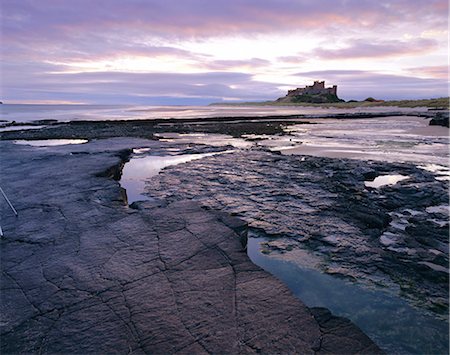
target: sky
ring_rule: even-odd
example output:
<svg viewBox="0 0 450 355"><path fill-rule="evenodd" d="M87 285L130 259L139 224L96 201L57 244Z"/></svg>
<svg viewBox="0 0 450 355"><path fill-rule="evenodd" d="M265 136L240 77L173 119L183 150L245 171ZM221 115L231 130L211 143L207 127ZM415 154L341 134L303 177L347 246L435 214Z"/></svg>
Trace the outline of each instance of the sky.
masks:
<svg viewBox="0 0 450 355"><path fill-rule="evenodd" d="M315 80L325 80L327 85L338 85L338 96L346 100L373 97L380 99L416 99L448 96L448 0L438 0L223 0L0 0L1 78L0 100L6 103L72 103L97 104L198 105L221 102L272 100L285 95L288 89L310 85Z"/></svg>

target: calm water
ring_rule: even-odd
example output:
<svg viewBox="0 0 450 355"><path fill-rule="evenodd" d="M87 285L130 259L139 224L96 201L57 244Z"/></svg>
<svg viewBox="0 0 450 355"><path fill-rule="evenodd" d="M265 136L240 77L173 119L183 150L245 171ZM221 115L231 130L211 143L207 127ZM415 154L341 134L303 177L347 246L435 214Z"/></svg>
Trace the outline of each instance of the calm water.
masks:
<svg viewBox="0 0 450 355"><path fill-rule="evenodd" d="M290 126L286 129L291 133L292 137L281 137L280 139L289 139L289 144L282 145L282 154L301 154L334 158L345 158L394 162L420 163L431 168L448 170L449 162L449 128L438 126L429 126L429 119L412 116L391 116L368 119L307 119L312 124L302 124ZM437 166L428 166L435 163Z"/></svg>
<svg viewBox="0 0 450 355"><path fill-rule="evenodd" d="M396 295L380 290L365 289L355 284L297 264L293 256L287 258L282 254L273 253L266 255L260 252L260 243L268 240L254 235L248 241L248 254L252 261L284 282L298 298L300 298L309 307L325 307L331 310L333 314L349 318L363 330L372 339L389 354L448 354L449 349L448 344L449 340L448 323L437 319L423 311L413 308L405 301ZM305 251L303 255L294 257L314 258ZM293 253L301 251L294 251L287 254Z"/></svg>
<svg viewBox="0 0 450 355"><path fill-rule="evenodd" d="M47 140L18 140L14 141L15 144L24 145L29 145L37 147L45 147L54 146L65 145L80 144L84 144L88 142L88 140L80 139L49 139Z"/></svg>
<svg viewBox="0 0 450 355"><path fill-rule="evenodd" d="M45 119L55 119L59 121L90 120L120 120L143 119L178 118L230 117L237 116L254 116L277 115L300 114L325 114L349 112L358 112L362 109L357 108L353 109L343 109L312 107L284 107L262 106L148 106L112 105L38 105L4 104L0 106L0 120L23 122L21 123ZM388 107L371 107L369 108L363 108L365 112L415 111L427 109L423 108L415 109Z"/></svg>
<svg viewBox="0 0 450 355"><path fill-rule="evenodd" d="M393 174L395 175L384 175L376 177L373 181L365 181L365 186L375 188L379 188L388 185L395 185L396 183L409 178L407 177L409 176L397 175Z"/></svg>
<svg viewBox="0 0 450 355"><path fill-rule="evenodd" d="M176 165L214 155L227 153L228 151L197 154L167 155L158 156L154 155L143 155L147 152L144 150L135 150L133 158L124 165L120 182L121 186L126 189L127 193L128 203L131 204L136 201L140 201L151 200L152 198L144 193L145 191L145 181L158 174L163 169L169 166Z"/></svg>

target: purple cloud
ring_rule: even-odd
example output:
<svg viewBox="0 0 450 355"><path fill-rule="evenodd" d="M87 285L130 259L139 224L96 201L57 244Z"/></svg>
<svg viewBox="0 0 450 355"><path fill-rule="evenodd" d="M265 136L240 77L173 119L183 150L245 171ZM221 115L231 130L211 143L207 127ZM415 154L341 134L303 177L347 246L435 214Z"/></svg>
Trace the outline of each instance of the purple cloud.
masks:
<svg viewBox="0 0 450 355"><path fill-rule="evenodd" d="M324 59L345 59L368 58L375 58L408 55L426 52L436 48L438 45L435 40L419 38L407 42L395 40L374 41L370 39L353 40L348 47L337 49L317 49L312 53L317 57Z"/></svg>
<svg viewBox="0 0 450 355"><path fill-rule="evenodd" d="M282 91L278 90L279 85L254 80L250 74L231 72L210 72L191 74L163 73L135 73L113 72L67 73L51 74L52 71L57 71L58 67L47 65L28 66L26 71L17 75L20 65L14 64L9 64L4 67L3 87L4 91L3 100L7 102L18 97L24 100L47 100L59 98L66 100L72 97L74 101L80 101L88 103L108 103L112 97L118 103L138 103L146 100L151 101L151 97L172 97L171 103L174 104L188 98L195 100L203 99L203 103L221 101L225 98L231 98L251 101L272 99L282 95Z"/></svg>
<svg viewBox="0 0 450 355"><path fill-rule="evenodd" d="M102 101L125 92L129 101L151 96L196 97L204 96L216 100L225 97L241 97L245 100L274 98L282 94L278 88L286 83L264 83L253 79L253 69L269 67L273 76L277 69L265 58L237 60L190 51L182 43L208 41L217 36L232 40L234 35L257 39L260 34L276 34L281 35L295 33L321 35L325 42L333 38L344 39L366 33L379 33L380 40L369 42L363 38L349 43L349 47L337 50L317 49L314 54L319 57L350 58L397 56L434 48L435 41L423 39L414 39L408 42L384 37L393 34L392 29L420 28L420 31L447 31L448 2L444 0L376 0L318 0L313 2L308 0L216 0L212 1L202 0L76 0L1 0L0 5L2 76L1 99L39 99L47 94L68 98L72 96L90 102L96 98ZM68 66L47 64L104 61L136 56L149 58L188 59L197 70L212 71L201 74L162 73L158 74L105 73L51 74L67 70ZM401 78L410 83L424 85L423 97L428 95L430 86L434 83L437 91L442 88L441 81L430 81L398 76L391 91L402 90ZM278 56L281 63L296 64L308 59L308 53L300 53L298 57L283 53L270 53L270 43L267 43L268 58ZM298 42L293 43L293 48L302 49L301 35ZM353 83L364 88L364 81L358 80ZM379 83L380 76L374 75L373 80ZM354 75L361 80L362 71ZM411 75L423 75L418 72L411 71ZM217 72L230 71L224 75Z"/></svg>
<svg viewBox="0 0 450 355"><path fill-rule="evenodd" d="M426 66L410 68L407 71L414 75L424 76L434 78L448 80L449 78L449 70L448 66L444 65L440 65L442 66Z"/></svg>
<svg viewBox="0 0 450 355"><path fill-rule="evenodd" d="M259 58L252 58L248 60L220 60L208 61L205 65L208 69L213 70L226 70L244 67L253 68L259 68L268 66L272 63L267 60Z"/></svg>
<svg viewBox="0 0 450 355"><path fill-rule="evenodd" d="M448 1L436 0L423 1L417 0L376 1L364 0L342 0L330 2L326 0L321 0L313 2L305 0L285 0L281 2L276 0L259 1L255 0L234 1L230 0L217 0L213 1L197 0L176 1L172 0L80 0L74 1L52 0L33 1L2 0L2 26L6 39L13 35L15 39L30 40L42 40L42 34L54 40L76 36L85 32L98 34L103 32L114 33L139 31L148 31L153 34L177 37L228 35L243 32L253 33L307 29L315 30L328 27L350 26L354 29L393 25L407 22L414 23L419 17L425 22L432 22L446 27Z"/></svg>
<svg viewBox="0 0 450 355"><path fill-rule="evenodd" d="M310 80L319 79L324 80L330 85L334 84L338 85L338 96L347 100L352 99L362 100L370 96L380 99L388 100L393 99L415 99L448 96L448 81L440 79L426 79L409 76L392 75L360 70L327 70L323 71L313 71L297 73L296 75L302 78L307 84Z"/></svg>

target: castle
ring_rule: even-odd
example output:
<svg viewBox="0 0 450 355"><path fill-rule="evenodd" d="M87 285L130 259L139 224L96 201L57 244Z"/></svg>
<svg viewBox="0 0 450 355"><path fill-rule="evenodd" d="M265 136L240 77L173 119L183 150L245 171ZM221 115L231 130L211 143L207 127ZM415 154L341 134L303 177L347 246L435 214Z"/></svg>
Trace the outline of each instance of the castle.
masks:
<svg viewBox="0 0 450 355"><path fill-rule="evenodd" d="M325 81L314 81L313 85L302 88L298 88L293 90L289 90L286 96L278 98L275 102L284 103L325 103L340 102L344 101L337 97L337 84L331 87L325 88Z"/></svg>
<svg viewBox="0 0 450 355"><path fill-rule="evenodd" d="M337 85L333 85L332 87L326 88L325 87L325 81L314 81L314 84L311 86L307 86L304 88L299 88L292 90L288 90L288 92L287 97L296 96L307 94L309 95L324 94L331 94L337 96Z"/></svg>

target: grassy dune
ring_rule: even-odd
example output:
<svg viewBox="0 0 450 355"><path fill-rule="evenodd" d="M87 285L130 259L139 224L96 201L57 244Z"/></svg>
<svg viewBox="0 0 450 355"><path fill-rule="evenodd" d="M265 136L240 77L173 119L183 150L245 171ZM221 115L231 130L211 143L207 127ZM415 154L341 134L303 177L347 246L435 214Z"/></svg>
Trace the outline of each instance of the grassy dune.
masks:
<svg viewBox="0 0 450 355"><path fill-rule="evenodd" d="M441 98L412 100L399 100L385 101L371 102L367 101L349 102L315 104L309 103L284 103L272 101L256 102L230 103L215 103L211 105L249 106L302 106L346 108L387 106L404 107L421 107L436 108L449 109L449 97L445 97Z"/></svg>

